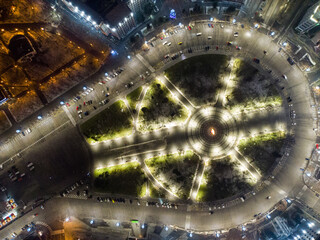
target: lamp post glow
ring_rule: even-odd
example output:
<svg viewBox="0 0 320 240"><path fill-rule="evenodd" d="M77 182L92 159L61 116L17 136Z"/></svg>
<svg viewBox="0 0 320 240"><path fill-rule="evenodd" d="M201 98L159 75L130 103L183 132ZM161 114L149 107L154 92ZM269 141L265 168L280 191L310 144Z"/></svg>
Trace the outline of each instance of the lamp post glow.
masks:
<svg viewBox="0 0 320 240"><path fill-rule="evenodd" d="M210 131L210 132L213 137L215 135L215 131L212 127Z"/></svg>

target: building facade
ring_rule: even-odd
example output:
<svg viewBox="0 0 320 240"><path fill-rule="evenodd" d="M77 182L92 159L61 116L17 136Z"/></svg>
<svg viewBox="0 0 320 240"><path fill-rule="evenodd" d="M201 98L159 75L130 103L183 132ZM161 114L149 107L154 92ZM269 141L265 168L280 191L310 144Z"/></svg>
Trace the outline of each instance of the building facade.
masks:
<svg viewBox="0 0 320 240"><path fill-rule="evenodd" d="M319 25L320 17L320 1L319 1L307 10L307 11L303 18L295 29L300 32L307 32L316 26Z"/></svg>
<svg viewBox="0 0 320 240"><path fill-rule="evenodd" d="M275 232L277 237L287 237L291 235L292 231L290 227L288 227L287 222L284 218L277 216L272 222L273 228L274 226Z"/></svg>
<svg viewBox="0 0 320 240"><path fill-rule="evenodd" d="M143 8L145 4L146 4L151 1L149 0L128 0L127 2L128 6L134 14L135 14L141 11L142 12L143 12Z"/></svg>
<svg viewBox="0 0 320 240"><path fill-rule="evenodd" d="M105 35L112 35L119 39L123 38L130 32L134 29L136 25L133 12L130 10L126 3L122 2L123 3L120 3L104 16L104 20L99 24L100 28Z"/></svg>

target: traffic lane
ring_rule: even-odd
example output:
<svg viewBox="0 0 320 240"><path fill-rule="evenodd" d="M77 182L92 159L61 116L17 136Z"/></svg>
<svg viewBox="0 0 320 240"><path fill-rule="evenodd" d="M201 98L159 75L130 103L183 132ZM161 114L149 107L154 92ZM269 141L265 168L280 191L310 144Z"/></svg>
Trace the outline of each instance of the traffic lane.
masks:
<svg viewBox="0 0 320 240"><path fill-rule="evenodd" d="M157 140L148 142L145 143L137 144L130 146L129 146L122 148L110 150L103 149L102 151L93 153L94 167L96 168L107 167L105 166L112 165L123 164L129 161L132 161L137 160L137 156L146 153L150 152L150 153L165 149L166 145L164 141L162 140Z"/></svg>
<svg viewBox="0 0 320 240"><path fill-rule="evenodd" d="M280 200L284 198L284 195L278 192L278 190L272 186L268 186L265 188L256 195L246 199L245 201L233 206L214 210L212 215L209 214L209 210L202 212L191 212L191 216L190 225L192 229L203 230L201 231L211 230L226 229L235 227L245 223L254 219L254 215L260 213L268 212L272 207L275 204ZM271 200L266 198L271 195Z"/></svg>
<svg viewBox="0 0 320 240"><path fill-rule="evenodd" d="M89 171L89 164L91 159L90 154L84 141L82 136L78 132L76 128L71 127L71 123L66 128L60 131L49 139L37 144L34 148L27 150L19 161L14 164L21 173L26 173L26 176L20 181L12 183L8 176L7 172L1 172L0 181L8 190L8 194L17 200L17 201L22 200L26 203L31 200L45 195L56 194L69 184L73 183L86 175ZM33 162L35 169L31 172L27 167L28 162Z"/></svg>
<svg viewBox="0 0 320 240"><path fill-rule="evenodd" d="M80 218L105 219L112 219L122 221L129 221L133 219L148 223L149 222L166 225L176 225L184 227L185 218L185 211L172 208L158 208L154 206L145 206L145 204L137 205L138 204L109 203L99 203L95 200L87 200L63 198L55 198L55 199L48 201L45 206L46 212L45 210L46 219L55 218L65 219L68 216L72 216Z"/></svg>

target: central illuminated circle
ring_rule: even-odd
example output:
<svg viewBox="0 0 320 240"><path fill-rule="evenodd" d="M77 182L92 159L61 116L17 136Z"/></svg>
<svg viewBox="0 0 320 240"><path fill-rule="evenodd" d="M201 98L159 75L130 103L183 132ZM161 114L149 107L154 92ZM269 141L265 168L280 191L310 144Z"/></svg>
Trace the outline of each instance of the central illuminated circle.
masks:
<svg viewBox="0 0 320 240"><path fill-rule="evenodd" d="M227 155L230 149L233 147L237 140L238 133L238 129L237 124L234 118L228 110L220 108L210 106L206 107L206 111L203 111L203 109L199 109L194 112L189 121L187 131L190 145L193 147L195 151L202 155L213 157L219 157Z"/></svg>
<svg viewBox="0 0 320 240"><path fill-rule="evenodd" d="M211 127L210 132L213 137L215 135L215 131L214 128L212 128Z"/></svg>

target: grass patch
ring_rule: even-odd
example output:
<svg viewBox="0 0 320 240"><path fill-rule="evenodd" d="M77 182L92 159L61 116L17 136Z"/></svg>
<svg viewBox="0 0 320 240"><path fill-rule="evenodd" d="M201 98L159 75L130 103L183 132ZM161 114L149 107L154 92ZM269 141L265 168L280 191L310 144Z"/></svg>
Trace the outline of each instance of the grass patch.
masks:
<svg viewBox="0 0 320 240"><path fill-rule="evenodd" d="M216 99L216 94L218 89L222 87L220 80L221 76L225 73L225 69L227 68L230 57L223 55L202 55L189 58L176 64L165 71L166 76L176 85L181 89L184 94L193 101L196 105L200 105L205 104L212 102Z"/></svg>
<svg viewBox="0 0 320 240"><path fill-rule="evenodd" d="M107 168L98 169L94 171L94 186L97 191L106 192L116 194L122 194L136 196L144 196L146 191L146 185L147 179L139 163L129 163L115 166Z"/></svg>
<svg viewBox="0 0 320 240"><path fill-rule="evenodd" d="M100 113L90 119L84 123L80 126L81 130L89 143L92 143L111 139L126 136L132 133L132 118L128 110L123 101L117 101L109 107Z"/></svg>
<svg viewBox="0 0 320 240"><path fill-rule="evenodd" d="M251 110L259 108L280 106L282 103L282 99L277 90L275 86L269 80L259 73L259 71L250 64L244 61L239 59L235 59L232 71L233 75L234 73L233 84L235 86L232 91L227 97L228 103L228 107L234 109L238 108L243 109Z"/></svg>
<svg viewBox="0 0 320 240"><path fill-rule="evenodd" d="M126 96L126 98L128 102L131 109L134 110L136 109L136 106L139 100L139 97L141 93L143 88L141 87L139 87Z"/></svg>
<svg viewBox="0 0 320 240"><path fill-rule="evenodd" d="M266 174L277 158L282 157L281 150L286 138L286 134L281 131L272 133L261 135L255 137L244 139L239 142L238 149L244 156L248 157L252 164L256 166L261 172L262 174Z"/></svg>
<svg viewBox="0 0 320 240"><path fill-rule="evenodd" d="M151 183L149 182L148 186L149 190L149 196L152 198L166 198L167 192L164 190L156 187Z"/></svg>
<svg viewBox="0 0 320 240"><path fill-rule="evenodd" d="M206 169L204 173L203 179L198 192L197 199L199 201L213 201L223 199L234 195L250 189L252 182L252 178L248 171L243 171L245 172L240 171L240 163L233 161L232 162L230 156L220 160L215 161L213 160Z"/></svg>
<svg viewBox="0 0 320 240"><path fill-rule="evenodd" d="M176 194L183 199L188 199L193 179L196 168L199 161L199 157L192 151L186 151L183 155L178 153L165 155L148 159L145 161L151 172L159 182L161 182L163 186Z"/></svg>
<svg viewBox="0 0 320 240"><path fill-rule="evenodd" d="M178 100L174 99L167 87L159 81L155 80L152 84L147 91L143 101L139 116L139 131L149 131L153 130L158 129L167 124L177 124L181 122L185 121L188 116L188 111Z"/></svg>

